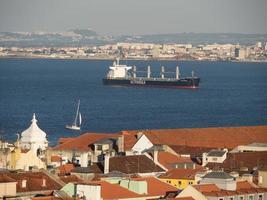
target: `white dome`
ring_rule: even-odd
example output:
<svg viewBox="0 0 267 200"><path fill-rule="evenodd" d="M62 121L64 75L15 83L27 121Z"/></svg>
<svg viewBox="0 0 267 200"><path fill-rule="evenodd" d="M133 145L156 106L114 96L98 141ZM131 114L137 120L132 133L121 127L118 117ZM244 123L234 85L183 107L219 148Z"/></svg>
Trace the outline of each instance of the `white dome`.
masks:
<svg viewBox="0 0 267 200"><path fill-rule="evenodd" d="M37 124L37 121L35 117L35 112L33 115L33 119L31 121L32 123L29 128L22 132L21 135L21 141L24 142L47 142L46 135L46 133L39 128Z"/></svg>

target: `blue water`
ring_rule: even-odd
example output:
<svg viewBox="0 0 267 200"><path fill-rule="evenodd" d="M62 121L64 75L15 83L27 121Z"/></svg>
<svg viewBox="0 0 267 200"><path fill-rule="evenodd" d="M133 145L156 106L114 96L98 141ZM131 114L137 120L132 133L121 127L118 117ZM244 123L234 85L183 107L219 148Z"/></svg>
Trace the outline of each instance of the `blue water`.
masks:
<svg viewBox="0 0 267 200"><path fill-rule="evenodd" d="M77 135L78 133L66 130L65 125L72 122L75 114L78 99L81 99L81 111L83 118L82 132L90 132L111 133L123 130L134 129L148 129L194 127L238 126L257 125L267 125L267 63L242 63L220 62L203 62L153 61L128 61L127 64L133 64L137 66L144 66L151 65L154 72L161 65L174 69L176 65L180 66L181 75L190 75L192 69L201 79L200 88L195 90L185 89L151 88L121 87L103 86L101 80L107 71L107 66L113 62L108 61L66 60L20 59L0 59L0 135L5 139L13 141L16 137L16 133L20 133L28 127L32 118L32 112L36 113L39 125L47 134L51 144L55 143L59 137L65 137Z"/></svg>

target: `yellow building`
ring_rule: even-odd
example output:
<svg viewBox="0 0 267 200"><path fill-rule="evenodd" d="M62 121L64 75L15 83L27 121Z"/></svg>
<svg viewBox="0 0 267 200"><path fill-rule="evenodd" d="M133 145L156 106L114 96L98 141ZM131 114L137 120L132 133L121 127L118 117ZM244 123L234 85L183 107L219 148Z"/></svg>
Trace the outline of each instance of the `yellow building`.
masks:
<svg viewBox="0 0 267 200"><path fill-rule="evenodd" d="M11 152L10 169L13 170L21 169L24 170L28 171L29 170L33 167L40 169L46 169L46 165L36 154L33 150L22 150L21 148L17 147L12 151Z"/></svg>
<svg viewBox="0 0 267 200"><path fill-rule="evenodd" d="M15 170L16 168L16 164L17 160L21 157L21 149L17 147L15 149L11 151L10 167L11 170Z"/></svg>
<svg viewBox="0 0 267 200"><path fill-rule="evenodd" d="M189 185L197 184L197 181L195 177L196 173L200 172L204 172L202 168L199 169L173 169L164 174L159 177L160 179L161 180L172 185L177 188L181 190L185 188Z"/></svg>

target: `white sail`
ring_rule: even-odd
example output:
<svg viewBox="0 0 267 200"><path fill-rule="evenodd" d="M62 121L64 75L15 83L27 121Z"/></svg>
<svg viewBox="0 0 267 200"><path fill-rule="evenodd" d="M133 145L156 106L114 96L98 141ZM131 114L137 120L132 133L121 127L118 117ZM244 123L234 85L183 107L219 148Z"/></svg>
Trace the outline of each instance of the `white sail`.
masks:
<svg viewBox="0 0 267 200"><path fill-rule="evenodd" d="M81 113L79 111L79 124L81 127L82 120Z"/></svg>
<svg viewBox="0 0 267 200"><path fill-rule="evenodd" d="M78 104L75 117L74 121L72 125L66 125L66 128L69 129L76 130L80 130L81 120L81 115L79 111L80 104L80 100L79 99ZM79 120L79 124L77 123L78 121ZM78 118L79 116L79 119Z"/></svg>

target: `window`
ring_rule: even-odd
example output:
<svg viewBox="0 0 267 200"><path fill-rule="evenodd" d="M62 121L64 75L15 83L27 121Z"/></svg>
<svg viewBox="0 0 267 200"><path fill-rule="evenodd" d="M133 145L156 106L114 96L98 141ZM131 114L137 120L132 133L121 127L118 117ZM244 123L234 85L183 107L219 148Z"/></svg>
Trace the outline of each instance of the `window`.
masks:
<svg viewBox="0 0 267 200"><path fill-rule="evenodd" d="M254 195L249 195L248 200L254 200Z"/></svg>
<svg viewBox="0 0 267 200"><path fill-rule="evenodd" d="M263 200L263 194L259 194L258 196L258 200Z"/></svg>
<svg viewBox="0 0 267 200"><path fill-rule="evenodd" d="M191 181L189 181L189 185L192 185L194 183Z"/></svg>
<svg viewBox="0 0 267 200"><path fill-rule="evenodd" d="M178 184L181 185L182 184L181 181L178 181Z"/></svg>
<svg viewBox="0 0 267 200"><path fill-rule="evenodd" d="M229 200L234 200L234 197L229 197Z"/></svg>
<svg viewBox="0 0 267 200"><path fill-rule="evenodd" d="M224 198L219 198L219 200L224 200Z"/></svg>
<svg viewBox="0 0 267 200"><path fill-rule="evenodd" d="M26 188L27 184L27 180L23 179L25 180L22 180L22 185L21 186L22 188Z"/></svg>
<svg viewBox="0 0 267 200"><path fill-rule="evenodd" d="M217 158L215 157L212 158L213 161L217 161Z"/></svg>
<svg viewBox="0 0 267 200"><path fill-rule="evenodd" d="M239 200L244 200L244 196L239 196Z"/></svg>
<svg viewBox="0 0 267 200"><path fill-rule="evenodd" d="M261 176L259 176L258 180L259 184L262 184L263 181L263 177Z"/></svg>

